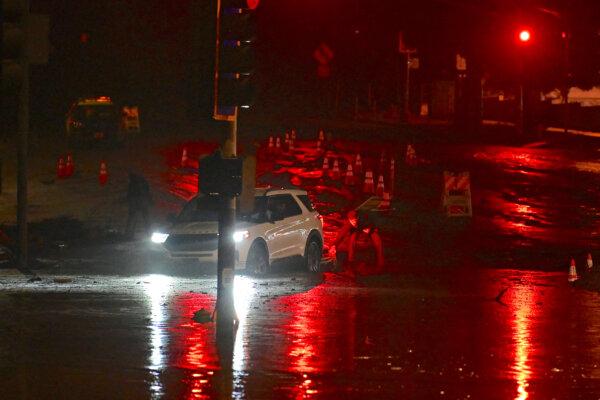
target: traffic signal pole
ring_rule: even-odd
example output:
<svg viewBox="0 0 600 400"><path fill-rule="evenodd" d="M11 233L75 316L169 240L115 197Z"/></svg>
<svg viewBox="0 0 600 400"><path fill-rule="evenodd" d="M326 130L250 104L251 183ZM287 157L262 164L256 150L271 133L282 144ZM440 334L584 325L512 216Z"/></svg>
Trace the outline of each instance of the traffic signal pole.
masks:
<svg viewBox="0 0 600 400"><path fill-rule="evenodd" d="M222 195L219 213L218 259L217 266L217 334L221 337L227 338L232 337L238 320L235 309L234 300L233 287L235 267L235 244L233 238L235 227L235 217L236 213L235 204L235 197ZM235 120L227 122L229 130L228 136L223 147L223 154L224 158L231 158L236 157L237 127L237 109L236 107Z"/></svg>
<svg viewBox="0 0 600 400"><path fill-rule="evenodd" d="M217 302L216 306L217 324L217 336L220 341L233 344L234 334L238 320L235 310L233 288L235 265L235 244L233 237L235 226L235 197L231 196L220 195L219 224L217 274ZM234 116L225 122L228 126L228 135L222 147L223 158L234 158L237 154L237 122L238 110L235 106ZM218 92L220 53L221 0L217 0L215 71L215 108L217 108L218 100Z"/></svg>

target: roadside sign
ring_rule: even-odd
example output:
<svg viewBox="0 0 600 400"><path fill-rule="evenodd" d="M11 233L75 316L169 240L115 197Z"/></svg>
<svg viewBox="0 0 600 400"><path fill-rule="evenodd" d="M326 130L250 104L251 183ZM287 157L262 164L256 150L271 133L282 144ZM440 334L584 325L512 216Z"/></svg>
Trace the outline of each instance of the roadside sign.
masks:
<svg viewBox="0 0 600 400"><path fill-rule="evenodd" d="M139 110L138 106L126 107L128 106L122 108L122 118L121 122L124 131L133 131L140 132Z"/></svg>
<svg viewBox="0 0 600 400"><path fill-rule="evenodd" d="M469 172L453 173L448 171L444 171L444 185L442 199L442 205L447 216L450 217L472 216L472 208L470 184L470 177Z"/></svg>

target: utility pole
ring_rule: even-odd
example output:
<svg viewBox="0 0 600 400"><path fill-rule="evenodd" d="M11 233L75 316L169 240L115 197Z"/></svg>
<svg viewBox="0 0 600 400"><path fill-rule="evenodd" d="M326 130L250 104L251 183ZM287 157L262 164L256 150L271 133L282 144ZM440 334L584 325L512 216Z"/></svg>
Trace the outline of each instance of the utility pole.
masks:
<svg viewBox="0 0 600 400"><path fill-rule="evenodd" d="M29 0L3 0L0 14L2 22L2 88L16 89L17 105L17 189L18 260L18 267L23 270L27 269L28 264L27 199L27 165L29 122L29 70L28 37Z"/></svg>
<svg viewBox="0 0 600 400"><path fill-rule="evenodd" d="M400 53L405 55L406 58L404 82L404 86L403 107L401 119L402 117L406 121L408 121L410 112L409 106L410 84L410 72L412 60L411 55L416 54L417 50L415 49L407 48L404 42L403 32L399 33L398 49Z"/></svg>

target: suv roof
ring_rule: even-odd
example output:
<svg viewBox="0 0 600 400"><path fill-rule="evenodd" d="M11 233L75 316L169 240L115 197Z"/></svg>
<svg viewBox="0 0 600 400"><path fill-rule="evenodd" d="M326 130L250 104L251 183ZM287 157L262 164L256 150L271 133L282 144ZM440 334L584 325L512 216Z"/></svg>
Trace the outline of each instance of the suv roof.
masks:
<svg viewBox="0 0 600 400"><path fill-rule="evenodd" d="M269 187L271 188L255 188L255 196L266 195L272 195L276 194L289 193L299 195L307 195L307 191L305 190L299 189L277 188Z"/></svg>

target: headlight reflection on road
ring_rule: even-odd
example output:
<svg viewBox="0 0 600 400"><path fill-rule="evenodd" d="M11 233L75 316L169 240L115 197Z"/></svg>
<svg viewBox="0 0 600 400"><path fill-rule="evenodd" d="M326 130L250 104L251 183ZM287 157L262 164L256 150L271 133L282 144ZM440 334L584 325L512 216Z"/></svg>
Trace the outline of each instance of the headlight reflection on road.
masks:
<svg viewBox="0 0 600 400"><path fill-rule="evenodd" d="M161 275L149 275L143 278L143 289L148 298L150 309L150 342L151 350L149 360L149 367L152 371L157 372L166 366L166 358L164 352L165 347L168 337L168 331L166 325L168 317L165 302L168 295L171 289L172 277ZM151 391L158 394L164 392L157 374L156 379L152 382Z"/></svg>
<svg viewBox="0 0 600 400"><path fill-rule="evenodd" d="M235 276L234 283L234 303L239 322L234 348L233 358L233 362L232 366L234 371L243 371L245 364L246 354L244 354L244 348L246 320L250 306L256 295L255 282L250 278L243 276Z"/></svg>

